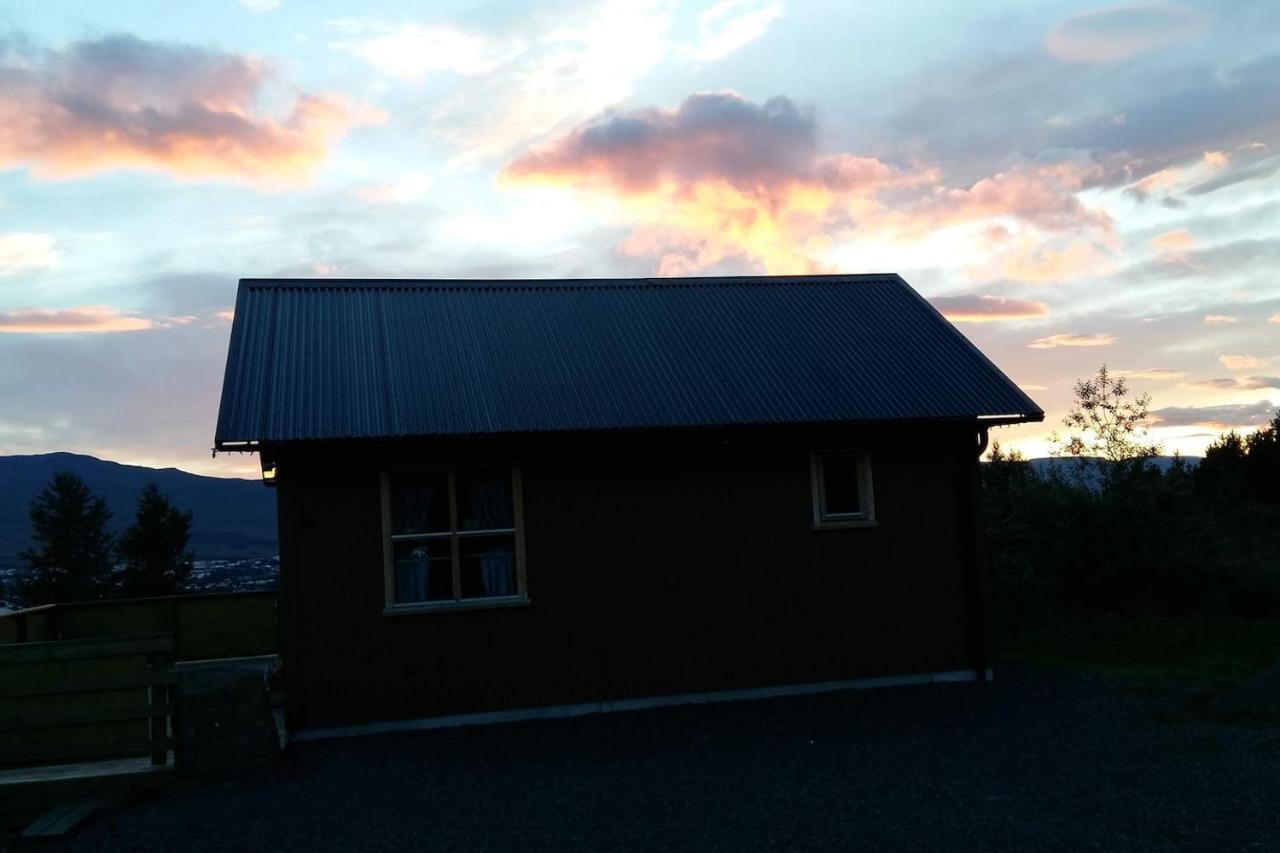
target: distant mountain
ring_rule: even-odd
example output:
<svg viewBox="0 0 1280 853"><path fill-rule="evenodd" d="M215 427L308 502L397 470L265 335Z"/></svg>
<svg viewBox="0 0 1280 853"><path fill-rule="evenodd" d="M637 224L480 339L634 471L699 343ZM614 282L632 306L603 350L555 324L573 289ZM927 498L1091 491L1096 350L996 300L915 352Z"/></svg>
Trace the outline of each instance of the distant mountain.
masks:
<svg viewBox="0 0 1280 853"><path fill-rule="evenodd" d="M1042 477L1052 474L1055 470L1070 478L1074 482L1079 482L1093 489L1100 485L1099 468L1092 464L1095 460L1087 459L1048 457L1039 457L1026 460L1033 470ZM1148 463L1162 471L1166 471L1174 464L1175 456L1157 456L1149 458ZM1191 469L1196 468L1201 461L1201 457L1182 457L1182 461ZM1083 468L1079 467L1083 461Z"/></svg>
<svg viewBox="0 0 1280 853"><path fill-rule="evenodd" d="M1079 460L1072 458L1040 457L1027 460L1034 470L1041 474L1046 474L1050 472L1056 467L1068 472ZM1173 465L1175 457L1169 456L1155 456L1147 461L1162 471L1166 471ZM1195 468L1201 462L1201 457L1182 457L1182 461L1190 468Z"/></svg>
<svg viewBox="0 0 1280 853"><path fill-rule="evenodd" d="M223 559L233 560L271 557L277 554L276 504L274 491L253 480L200 476L172 468L158 469L116 463L67 452L25 456L0 456L0 569L16 566L18 552L29 545L29 503L56 473L66 471L81 477L94 493L104 498L112 510L111 528L118 533L132 521L139 491L151 481L179 508L193 512L191 547L198 560Z"/></svg>

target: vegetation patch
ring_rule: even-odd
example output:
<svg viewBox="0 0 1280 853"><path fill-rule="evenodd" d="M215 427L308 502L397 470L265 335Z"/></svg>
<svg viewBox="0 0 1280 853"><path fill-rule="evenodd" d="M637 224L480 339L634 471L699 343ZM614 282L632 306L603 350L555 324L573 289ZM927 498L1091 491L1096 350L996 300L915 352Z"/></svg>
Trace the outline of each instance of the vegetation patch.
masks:
<svg viewBox="0 0 1280 853"><path fill-rule="evenodd" d="M1280 412L1270 424L1243 437L1233 432L1219 437L1195 468L1176 457L1168 467L1155 464L1160 448L1144 439L1149 398L1131 396L1123 378L1114 378L1104 366L1094 378L1076 383L1076 404L1064 422L1071 434L1057 440L1058 464L1041 471L995 444L983 472L986 522L998 632L1004 652L1030 659L1149 676L1184 678L1222 686L1235 684L1280 659Z"/></svg>

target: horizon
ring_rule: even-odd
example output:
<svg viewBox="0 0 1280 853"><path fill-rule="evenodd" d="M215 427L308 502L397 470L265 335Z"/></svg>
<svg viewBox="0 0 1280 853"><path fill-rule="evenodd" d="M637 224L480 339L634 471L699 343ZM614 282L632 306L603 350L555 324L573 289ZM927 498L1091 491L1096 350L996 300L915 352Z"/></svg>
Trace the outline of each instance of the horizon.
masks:
<svg viewBox="0 0 1280 853"><path fill-rule="evenodd" d="M0 149L0 395L19 403L0 412L0 455L64 452L203 475L257 478L255 458L210 452L239 278L620 278L890 271L904 277L1046 411L1045 422L992 431L1001 445L1038 459L1071 403L1072 384L1105 363L1153 399L1152 435L1168 452L1197 457L1222 432L1256 430L1280 408L1280 292L1272 271L1280 254L1280 122L1271 106L1280 96L1279 6L1263 2L972 4L923 3L911 9L755 1L436 4L372 3L352 17L334 3L218 0L156 12L145 2L12 8L0 23L0 113L12 129Z"/></svg>
<svg viewBox="0 0 1280 853"><path fill-rule="evenodd" d="M257 483L261 481L261 477L256 471L253 475L237 474L213 474L197 472L176 466L158 467L104 458L72 451L48 451L40 453L16 454L0 454L0 460L14 458L30 458L57 455L70 455L110 464L161 471L173 471L197 477L209 477L217 479L234 479ZM1069 462L1100 457L1036 456L1023 459L1028 463L1048 461L1058 461ZM1159 460L1169 460L1177 457L1189 460L1202 460L1204 455L1184 455L1173 453L1163 453L1153 458ZM985 452L980 462L989 462ZM1003 444L1001 449L1007 449Z"/></svg>

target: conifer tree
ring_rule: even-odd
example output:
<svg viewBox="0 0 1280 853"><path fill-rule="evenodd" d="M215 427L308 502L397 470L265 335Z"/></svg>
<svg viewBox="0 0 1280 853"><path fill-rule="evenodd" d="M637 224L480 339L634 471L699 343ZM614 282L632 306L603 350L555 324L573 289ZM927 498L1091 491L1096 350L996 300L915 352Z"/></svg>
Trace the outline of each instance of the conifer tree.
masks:
<svg viewBox="0 0 1280 853"><path fill-rule="evenodd" d="M135 520L120 538L119 553L123 566L120 581L121 593L130 597L173 595L179 591L192 570L193 556L188 546L192 513L178 510L152 482L144 488L139 497Z"/></svg>
<svg viewBox="0 0 1280 853"><path fill-rule="evenodd" d="M19 557L26 565L18 581L18 591L26 606L102 598L110 591L112 578L112 537L106 526L112 515L104 499L94 495L79 477L66 472L57 474L31 504L30 515L34 547L21 551Z"/></svg>

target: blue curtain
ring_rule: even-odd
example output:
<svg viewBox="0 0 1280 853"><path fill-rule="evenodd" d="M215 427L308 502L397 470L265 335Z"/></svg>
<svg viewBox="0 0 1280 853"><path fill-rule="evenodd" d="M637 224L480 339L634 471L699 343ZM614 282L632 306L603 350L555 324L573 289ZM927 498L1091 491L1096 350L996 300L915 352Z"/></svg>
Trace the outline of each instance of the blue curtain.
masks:
<svg viewBox="0 0 1280 853"><path fill-rule="evenodd" d="M431 559L425 546L411 550L407 555L395 557L395 585L396 601L402 603L424 601L428 599L430 569Z"/></svg>

